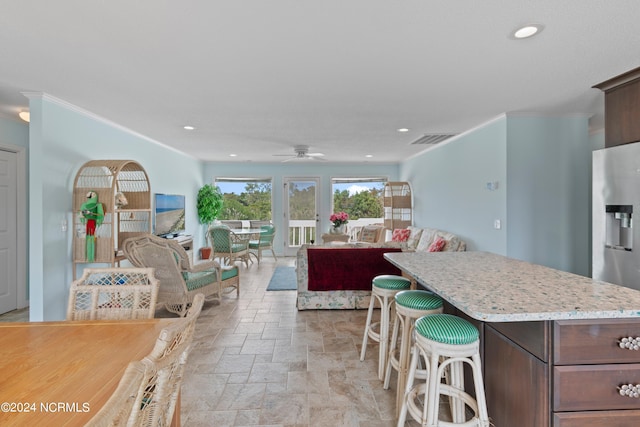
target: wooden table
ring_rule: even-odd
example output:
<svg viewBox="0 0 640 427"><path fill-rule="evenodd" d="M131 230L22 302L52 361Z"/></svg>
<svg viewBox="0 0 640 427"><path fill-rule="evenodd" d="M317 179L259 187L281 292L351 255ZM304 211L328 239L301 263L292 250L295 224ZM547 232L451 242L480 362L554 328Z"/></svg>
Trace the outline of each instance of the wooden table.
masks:
<svg viewBox="0 0 640 427"><path fill-rule="evenodd" d="M93 417L113 393L129 362L141 359L151 351L162 328L173 319L152 319L150 320L38 322L1 324L0 330L0 426L46 425L57 426L81 426ZM175 410L174 425L179 424L179 402Z"/></svg>

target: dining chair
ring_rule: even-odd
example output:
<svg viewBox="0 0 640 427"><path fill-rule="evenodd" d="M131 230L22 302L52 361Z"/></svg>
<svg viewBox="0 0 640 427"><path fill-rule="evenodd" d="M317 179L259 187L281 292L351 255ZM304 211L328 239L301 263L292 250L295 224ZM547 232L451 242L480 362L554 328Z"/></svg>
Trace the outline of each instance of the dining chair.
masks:
<svg viewBox="0 0 640 427"><path fill-rule="evenodd" d="M142 361L144 368L144 374L134 402L128 425L150 427L170 425L176 408L184 371L193 339L197 319L201 311L204 300L204 293L196 295L184 318L179 319L162 329L153 349Z"/></svg>
<svg viewBox="0 0 640 427"><path fill-rule="evenodd" d="M200 313L205 299L204 294L198 293L183 318L177 319L162 329L151 352L141 360L129 363L116 389L104 405L85 426L92 427L112 427L119 426L142 427L169 426L174 415L183 375L194 333L197 319Z"/></svg>
<svg viewBox="0 0 640 427"><path fill-rule="evenodd" d="M271 221L269 220L251 220L249 221L250 225L250 228L259 228L265 225L271 225Z"/></svg>
<svg viewBox="0 0 640 427"><path fill-rule="evenodd" d="M145 364L141 361L132 361L127 367L116 389L99 411L85 425L85 427L105 427L126 426L129 419L132 414L137 395L144 378L145 372Z"/></svg>
<svg viewBox="0 0 640 427"><path fill-rule="evenodd" d="M271 225L263 225L259 228L266 231L261 232L258 239L254 239L249 241L249 249L255 256L259 263L262 257L262 252L269 249L272 253L275 260L277 260L273 247L273 242L275 235L276 230L275 226Z"/></svg>
<svg viewBox="0 0 640 427"><path fill-rule="evenodd" d="M215 300L219 301L222 296L222 289L235 288L239 294L240 281L238 268L234 266L224 268L217 262L213 260L203 261L192 265L186 252L182 246L174 240L148 234L129 238L123 244L123 252L131 264L138 267L151 267L155 269L155 275L160 281L158 296L158 303L164 305L168 311L184 317L196 294L203 293L207 301Z"/></svg>
<svg viewBox="0 0 640 427"><path fill-rule="evenodd" d="M228 227L232 229L241 228L243 228L243 221L239 220L221 220L220 222Z"/></svg>
<svg viewBox="0 0 640 427"><path fill-rule="evenodd" d="M153 268L86 268L83 273L82 277L71 284L68 302L66 320L96 320L141 319L154 317L157 298L160 286Z"/></svg>
<svg viewBox="0 0 640 427"><path fill-rule="evenodd" d="M232 265L239 260L248 268L249 264L249 239L245 236L241 236L233 232L230 228L225 225L215 225L209 228L210 241L213 243L213 257L218 258L224 263Z"/></svg>

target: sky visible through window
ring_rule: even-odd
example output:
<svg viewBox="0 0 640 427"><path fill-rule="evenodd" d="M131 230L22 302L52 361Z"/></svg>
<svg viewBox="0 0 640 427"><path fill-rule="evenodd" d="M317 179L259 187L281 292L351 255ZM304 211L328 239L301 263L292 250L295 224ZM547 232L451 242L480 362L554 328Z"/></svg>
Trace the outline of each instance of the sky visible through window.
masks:
<svg viewBox="0 0 640 427"><path fill-rule="evenodd" d="M246 182L216 182L216 184L221 190L223 194L233 193L238 195L245 192Z"/></svg>
<svg viewBox="0 0 640 427"><path fill-rule="evenodd" d="M368 191L374 188L382 190L384 186L384 182L353 182L349 183L333 183L333 193L336 189L340 191L349 190L349 195L353 195L362 191ZM223 194L227 193L240 194L245 191L246 182L236 182L223 181L215 183L220 187Z"/></svg>
<svg viewBox="0 0 640 427"><path fill-rule="evenodd" d="M362 182L360 183L333 183L333 193L337 190L340 191L348 190L350 196L354 196L353 195L363 191L369 191L374 188L382 190L385 184L381 182L377 183L367 182Z"/></svg>

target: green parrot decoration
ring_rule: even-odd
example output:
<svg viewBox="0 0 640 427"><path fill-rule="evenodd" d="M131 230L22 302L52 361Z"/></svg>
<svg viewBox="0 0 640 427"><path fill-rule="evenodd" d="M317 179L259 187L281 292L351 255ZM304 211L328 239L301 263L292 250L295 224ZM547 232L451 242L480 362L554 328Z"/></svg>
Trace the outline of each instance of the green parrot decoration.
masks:
<svg viewBox="0 0 640 427"><path fill-rule="evenodd" d="M81 221L86 225L86 255L87 261L92 262L95 260L95 247L96 239L95 234L96 228L100 226L104 219L104 209L102 204L98 200L98 194L94 191L89 191L86 196L88 200L82 204L80 210L82 217Z"/></svg>

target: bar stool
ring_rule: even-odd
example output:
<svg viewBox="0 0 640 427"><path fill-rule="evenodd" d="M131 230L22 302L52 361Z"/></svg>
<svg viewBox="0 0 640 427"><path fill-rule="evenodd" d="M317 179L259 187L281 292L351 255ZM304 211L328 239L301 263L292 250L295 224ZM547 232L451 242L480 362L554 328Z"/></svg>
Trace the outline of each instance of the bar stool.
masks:
<svg viewBox="0 0 640 427"><path fill-rule="evenodd" d="M412 335L415 320L426 315L442 313L444 303L440 297L426 290L405 290L397 293L394 298L396 315L393 328L385 373L385 378L383 388L388 390L392 368L397 369L397 383L396 416L398 416L403 400L410 358L410 350L412 346ZM400 326L402 326L402 333L399 352L397 348L397 342Z"/></svg>
<svg viewBox="0 0 640 427"><path fill-rule="evenodd" d="M433 314L421 318L415 321L414 330L414 343L403 402L398 421L398 427L404 425L407 413L423 426L433 427L462 425L467 426L490 427L481 370L481 362L479 352L479 333L476 327L462 318L447 314ZM449 397L451 408L453 423L439 420L439 402L441 394ZM465 362L471 367L476 395L475 399L464 391L463 368ZM413 383L420 354L427 360L427 381L414 386ZM450 371L449 384L442 384L441 379L448 366ZM465 405L473 411L473 418L466 420ZM416 401L422 397L424 403L422 409Z"/></svg>
<svg viewBox="0 0 640 427"><path fill-rule="evenodd" d="M360 360L363 361L365 357L368 338L379 343L378 372L378 379L383 380L385 367L386 367L387 349L389 338L389 327L391 315L391 311L394 305L394 297L397 292L410 289L411 281L405 277L394 275L380 275L373 278L371 297L366 321ZM372 318L376 299L381 307L380 321L372 324ZM379 326L379 331L375 333L374 326Z"/></svg>

